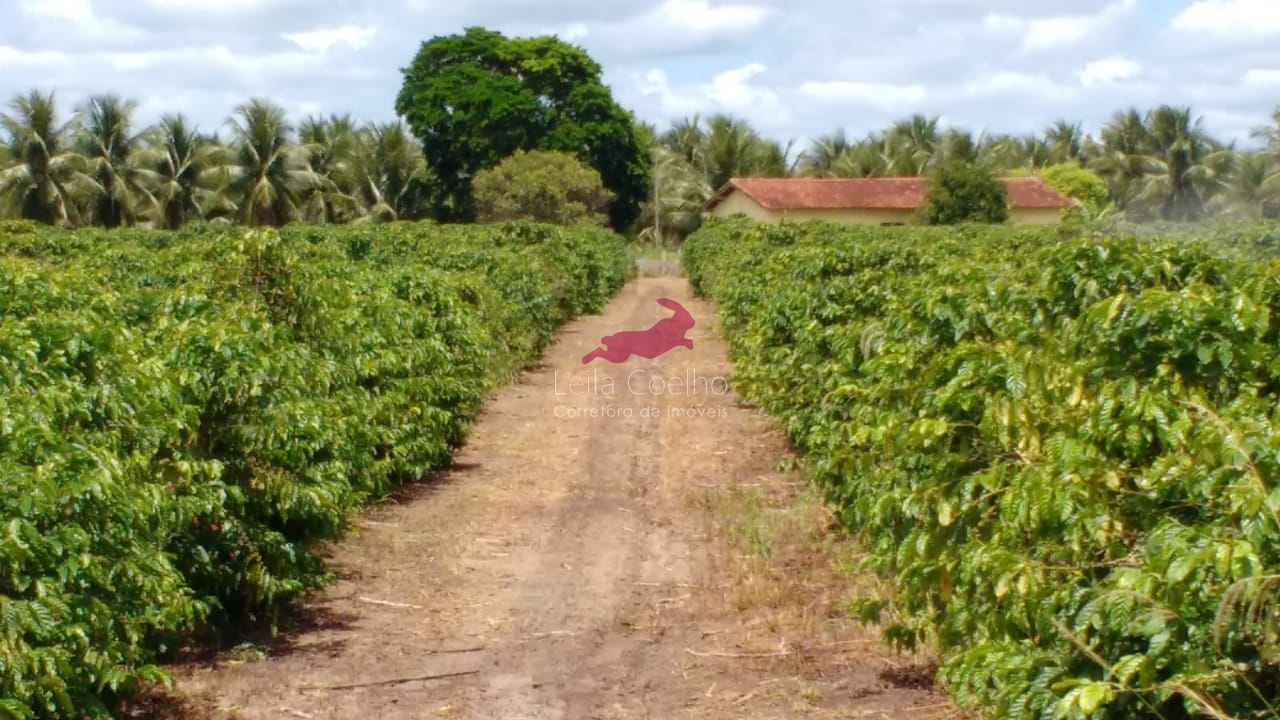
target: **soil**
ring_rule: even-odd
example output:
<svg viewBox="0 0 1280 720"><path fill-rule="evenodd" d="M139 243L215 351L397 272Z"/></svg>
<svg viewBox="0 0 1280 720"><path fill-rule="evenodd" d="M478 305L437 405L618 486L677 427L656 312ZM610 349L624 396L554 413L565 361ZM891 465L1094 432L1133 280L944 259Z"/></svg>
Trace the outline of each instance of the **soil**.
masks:
<svg viewBox="0 0 1280 720"><path fill-rule="evenodd" d="M565 327L543 362L493 397L451 468L369 511L355 532L327 553L340 580L306 606L307 627L282 636L255 659L233 651L175 668L176 691L208 718L437 718L553 720L647 718L940 718L958 714L929 683L930 659L894 656L849 618L844 605L851 588L871 586L848 569L854 553L829 527L829 519L799 474L783 469L788 445L772 421L714 381L689 394L686 378L729 377L730 367L712 306L693 297L685 279L641 276L621 291L601 315L582 318ZM672 297L694 315L693 349L678 347L654 360L580 362L605 334L647 328L671 314L654 301ZM683 387L652 394L645 381L679 376ZM602 390L606 375L614 380L613 394L587 394ZM596 408L597 417L557 417Z"/></svg>

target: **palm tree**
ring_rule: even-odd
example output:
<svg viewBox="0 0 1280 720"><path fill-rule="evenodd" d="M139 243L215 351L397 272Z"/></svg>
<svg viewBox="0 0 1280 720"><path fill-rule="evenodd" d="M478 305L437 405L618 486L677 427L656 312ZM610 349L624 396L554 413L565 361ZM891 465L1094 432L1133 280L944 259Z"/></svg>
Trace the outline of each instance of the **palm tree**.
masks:
<svg viewBox="0 0 1280 720"><path fill-rule="evenodd" d="M702 153L695 153L695 158L700 154L707 181L714 188L719 188L732 177L753 176L775 176L787 173L785 153L780 146L764 139L745 121L723 114L717 114L708 119Z"/></svg>
<svg viewBox="0 0 1280 720"><path fill-rule="evenodd" d="M158 207L156 225L166 229L176 229L190 221L207 217L212 213L231 214L235 209L234 203L216 190L218 168L228 165L234 159L231 151L208 136L202 135L180 114L164 116L148 135L149 147L143 154L147 164L154 172L154 185L151 191Z"/></svg>
<svg viewBox="0 0 1280 720"><path fill-rule="evenodd" d="M847 138L843 129L837 129L835 132L815 138L801 155L798 168L799 174L810 177L830 177L835 176L835 168L837 163L844 154L853 148L853 144Z"/></svg>
<svg viewBox="0 0 1280 720"><path fill-rule="evenodd" d="M308 165L308 149L293 142L293 129L287 122L284 109L265 99L253 99L238 106L228 122L234 154L234 162L219 169L228 190L238 201L241 223L248 225L280 226L299 217L301 204L311 191L327 186L325 179Z"/></svg>
<svg viewBox="0 0 1280 720"><path fill-rule="evenodd" d="M1031 162L1024 151L1022 140L1015 136L1007 134L988 134L984 132L978 143L978 158L977 163L981 166L998 175L1006 175L1018 169L1030 169Z"/></svg>
<svg viewBox="0 0 1280 720"><path fill-rule="evenodd" d="M1252 130L1250 137L1264 141L1264 148L1256 154L1260 158L1259 166L1265 168L1260 171L1265 175L1258 189L1267 196L1263 202L1275 205L1280 194L1280 107L1276 107L1272 112L1270 124L1257 127Z"/></svg>
<svg viewBox="0 0 1280 720"><path fill-rule="evenodd" d="M654 147L653 172L654 196L644 209L642 222L649 226L645 233L661 245L669 238L681 239L698 228L701 222L702 209L715 189L704 172L687 162L682 154L663 145Z"/></svg>
<svg viewBox="0 0 1280 720"><path fill-rule="evenodd" d="M1048 164L1056 164L1071 162L1082 163L1084 156L1084 136L1081 124L1059 119L1049 126L1044 132L1044 141L1048 148Z"/></svg>
<svg viewBox="0 0 1280 720"><path fill-rule="evenodd" d="M1203 129L1201 119L1193 118L1191 108L1164 105L1152 110L1146 117L1149 165L1154 171L1143 194L1161 196L1160 213L1165 220L1198 220L1204 215L1204 197L1219 189L1222 179L1229 170L1233 149L1213 141Z"/></svg>
<svg viewBox="0 0 1280 720"><path fill-rule="evenodd" d="M10 105L12 113L0 115L0 128L4 129L9 163L0 173L0 201L9 207L10 214L48 224L68 225L79 223L79 202L102 192L102 188L87 172L88 164L85 158L74 151L74 138L79 119L74 117L63 124L59 124L55 98L52 92L46 95L33 91L14 98Z"/></svg>
<svg viewBox="0 0 1280 720"><path fill-rule="evenodd" d="M402 121L369 126L358 133L351 164L354 182L353 193L367 210L363 218L378 221L412 218L418 206L417 197L425 187L429 179L429 171L422 153Z"/></svg>
<svg viewBox="0 0 1280 720"><path fill-rule="evenodd" d="M703 167L705 163L704 153L707 139L706 133L703 129L701 119L699 115L675 121L670 128L660 136L659 141L664 146L681 156L685 162L694 167Z"/></svg>
<svg viewBox="0 0 1280 720"><path fill-rule="evenodd" d="M881 135L871 133L861 140L853 144L842 152L833 162L830 173L834 177L867 177L884 176L890 174L890 159L887 143Z"/></svg>
<svg viewBox="0 0 1280 720"><path fill-rule="evenodd" d="M928 117L918 113L909 118L893 123L885 136L890 147L891 167L894 174L915 175L925 175L941 158L939 152L941 140L939 129L940 118L936 116Z"/></svg>
<svg viewBox="0 0 1280 720"><path fill-rule="evenodd" d="M1273 163L1264 153L1237 153L1231 171L1223 183L1222 191L1209 202L1210 209L1217 214L1243 218L1256 219L1268 215L1269 205L1280 198L1280 174L1276 173Z"/></svg>
<svg viewBox="0 0 1280 720"><path fill-rule="evenodd" d="M1272 111L1270 124L1256 127L1251 132L1251 138L1258 139L1264 141L1265 145L1264 152L1280 153L1280 106Z"/></svg>
<svg viewBox="0 0 1280 720"><path fill-rule="evenodd" d="M348 115L331 115L328 119L308 117L299 126L299 139L307 154L309 166L325 181L305 193L303 214L309 221L328 223L348 221L364 213L353 193L360 181L355 155L361 142L359 125Z"/></svg>
<svg viewBox="0 0 1280 720"><path fill-rule="evenodd" d="M759 138L756 132L747 122L719 113L709 118L702 153L703 162L709 183L714 188L719 188L732 177L754 174Z"/></svg>
<svg viewBox="0 0 1280 720"><path fill-rule="evenodd" d="M1149 160L1144 153L1148 145L1147 133L1143 117L1136 108L1116 112L1101 130L1097 154L1089 164L1107 182L1111 196L1116 200L1117 210L1124 211L1141 189L1140 182L1149 170Z"/></svg>
<svg viewBox="0 0 1280 720"><path fill-rule="evenodd" d="M1205 199L1224 188L1231 169L1234 150L1211 139L1203 129L1201 120L1192 116L1191 108L1163 105L1142 115L1134 108L1117 113L1104 127L1101 134L1101 152L1090 164L1108 183L1119 209L1132 213L1155 212L1167 220L1193 220L1201 218L1205 211Z"/></svg>
<svg viewBox="0 0 1280 720"><path fill-rule="evenodd" d="M1033 172L1042 169L1052 163L1052 149L1045 139L1035 134L1026 134L1016 139L1020 161L1019 166Z"/></svg>
<svg viewBox="0 0 1280 720"><path fill-rule="evenodd" d="M939 150L942 160L959 160L976 164L979 160L979 150L981 146L981 138L977 139L968 131L957 128L948 128L942 135Z"/></svg>
<svg viewBox="0 0 1280 720"><path fill-rule="evenodd" d="M102 190L94 199L91 212L93 222L111 228L133 223L140 215L156 211L156 200L146 189L151 172L137 163L137 152L141 147L144 134L132 134L132 116L137 106L136 102L123 100L113 94L91 97L81 110L85 119L83 130L78 136L81 153L88 160L91 173Z"/></svg>

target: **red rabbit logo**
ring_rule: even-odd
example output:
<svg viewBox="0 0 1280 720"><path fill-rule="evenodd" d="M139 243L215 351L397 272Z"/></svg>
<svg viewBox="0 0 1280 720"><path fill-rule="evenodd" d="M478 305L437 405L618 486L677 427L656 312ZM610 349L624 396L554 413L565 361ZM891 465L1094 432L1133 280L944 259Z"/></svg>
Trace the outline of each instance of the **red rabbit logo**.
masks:
<svg viewBox="0 0 1280 720"><path fill-rule="evenodd" d="M685 333L696 324L693 318L677 301L663 298L656 300L658 304L676 312L674 316L659 321L649 329L641 331L626 331L603 337L600 342L608 350L598 347L582 359L584 365L599 357L616 364L624 362L633 355L649 359L657 358L678 345L693 349L693 341L684 337Z"/></svg>

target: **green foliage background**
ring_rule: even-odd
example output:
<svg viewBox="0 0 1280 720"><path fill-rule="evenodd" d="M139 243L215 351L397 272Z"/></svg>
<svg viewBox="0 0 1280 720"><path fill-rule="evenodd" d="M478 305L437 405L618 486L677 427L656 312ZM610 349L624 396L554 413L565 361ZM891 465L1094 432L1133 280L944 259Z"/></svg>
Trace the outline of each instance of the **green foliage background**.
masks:
<svg viewBox="0 0 1280 720"><path fill-rule="evenodd" d="M539 355L561 322L601 307L631 274L623 241L609 231L516 223L490 226L373 225L345 228L288 227L280 231L57 231L27 223L0 224L0 690L0 718L109 717L114 701L163 676L156 664L189 638L208 638L251 617L268 618L326 579L311 544L341 534L354 510L447 463L489 391Z"/></svg>
<svg viewBox="0 0 1280 720"><path fill-rule="evenodd" d="M1275 718L1280 702L1280 351L1280 262L1269 248L1275 225L1236 226L1199 237L1143 238L1057 227L861 228L814 223L783 226L717 221L689 237L683 256L695 289L717 301L735 364L735 386L783 422L839 516L868 552L865 566L891 580L887 596L860 598L853 607L866 621L884 621L885 638L900 646L932 645L944 656L941 679L960 702L991 718Z"/></svg>

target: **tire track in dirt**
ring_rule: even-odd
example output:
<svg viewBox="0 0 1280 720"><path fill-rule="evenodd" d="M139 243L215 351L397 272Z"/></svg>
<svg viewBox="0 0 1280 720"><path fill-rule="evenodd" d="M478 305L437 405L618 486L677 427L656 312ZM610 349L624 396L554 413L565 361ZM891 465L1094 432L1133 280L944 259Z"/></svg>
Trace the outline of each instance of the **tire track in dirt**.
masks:
<svg viewBox="0 0 1280 720"><path fill-rule="evenodd" d="M209 700L212 716L248 718L466 718L470 720L616 718L926 717L943 703L929 691L888 688L876 672L894 662L873 649L837 663L795 665L793 652L742 652L747 622L733 607L733 557L698 503L723 488L778 481L785 443L766 417L737 404L732 394L632 394L626 385L628 373L639 381L657 377L730 375L712 306L694 298L683 278L639 278L622 290L601 315L581 318L565 327L541 365L489 402L454 468L368 513L358 533L335 547L329 562L341 580L310 604L315 627L290 637L265 660L181 667L176 673L181 694ZM655 360L580 363L604 334L647 328L670 313L654 302L664 296L683 304L696 318L693 350L678 347ZM822 638L782 637L779 642L875 645L841 620L839 636L820 623ZM614 378L614 394L565 394L570 378L592 376ZM792 683L823 701L803 703L761 689ZM597 407L603 417L556 417ZM657 406L660 417L644 416L644 408ZM670 415L677 406L694 417Z"/></svg>

